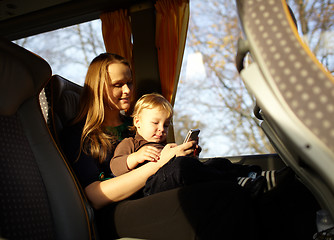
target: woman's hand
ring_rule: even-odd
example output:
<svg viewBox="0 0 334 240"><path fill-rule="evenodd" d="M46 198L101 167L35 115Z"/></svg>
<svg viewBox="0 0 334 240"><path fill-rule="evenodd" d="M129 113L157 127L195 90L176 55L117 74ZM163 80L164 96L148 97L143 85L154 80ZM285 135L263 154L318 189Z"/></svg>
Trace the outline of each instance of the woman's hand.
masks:
<svg viewBox="0 0 334 240"><path fill-rule="evenodd" d="M143 147L138 150L138 151L133 153L128 156L127 161L128 167L130 170L135 168L137 165L146 161L156 162L157 161L160 159L160 154L161 150L153 146L143 146Z"/></svg>

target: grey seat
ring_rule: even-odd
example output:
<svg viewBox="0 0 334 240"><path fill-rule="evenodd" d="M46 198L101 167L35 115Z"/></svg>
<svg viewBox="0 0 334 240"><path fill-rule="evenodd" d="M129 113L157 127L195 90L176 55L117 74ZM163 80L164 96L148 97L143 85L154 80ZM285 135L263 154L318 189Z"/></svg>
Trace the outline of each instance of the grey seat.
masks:
<svg viewBox="0 0 334 240"><path fill-rule="evenodd" d="M334 128L333 124L334 114L334 78L319 62L308 47L299 36L288 6L278 1L268 1L264 0L252 1L237 0L238 11L246 39L239 42L238 55L242 57L237 58L237 67L244 82L249 91L253 94L257 102L255 114L261 121L261 126L280 156L296 173L312 192L322 206L330 211L334 217ZM243 68L243 57L249 51L254 61L247 68Z"/></svg>
<svg viewBox="0 0 334 240"><path fill-rule="evenodd" d="M78 107L80 97L83 87L72 82L65 78L58 75L53 75L48 83L45 88L46 96L50 111L49 112L47 121L51 132L58 146L60 146L59 136L64 127L69 125L75 116L77 107Z"/></svg>
<svg viewBox="0 0 334 240"><path fill-rule="evenodd" d="M58 147L61 151L61 145L59 137L63 128L71 124L71 122L75 116L77 108L79 103L80 95L82 93L83 87L74 83L67 79L61 76L57 75L53 75L50 80L44 88L46 97L45 98L45 105L48 105L48 111L46 121L52 135ZM89 202L85 198L83 189L79 185L79 189L84 199L84 203L89 213L89 220L94 230L95 225L93 213L93 210ZM121 238L122 240L133 239L138 239L136 238ZM79 184L77 179L74 175L75 180ZM72 168L69 166L70 170Z"/></svg>
<svg viewBox="0 0 334 240"><path fill-rule="evenodd" d="M85 200L82 195L69 167L58 150L51 136L43 117L39 102L39 93L51 77L51 69L47 62L34 54L4 39L0 39L0 137L0 159L1 163L0 174L0 237L7 239L81 239L95 239L95 232L89 220L90 216L85 204Z"/></svg>

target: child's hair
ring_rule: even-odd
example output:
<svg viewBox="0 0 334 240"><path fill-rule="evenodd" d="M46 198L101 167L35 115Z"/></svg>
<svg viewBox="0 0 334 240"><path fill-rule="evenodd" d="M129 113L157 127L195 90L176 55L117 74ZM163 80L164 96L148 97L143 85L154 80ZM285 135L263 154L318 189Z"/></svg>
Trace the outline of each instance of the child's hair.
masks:
<svg viewBox="0 0 334 240"><path fill-rule="evenodd" d="M173 115L173 108L166 98L164 98L161 94L155 93L149 93L151 94L146 94L144 95L136 102L132 115L133 118L138 116L144 108L145 109L151 109L158 108L167 112L168 114L168 118L171 118Z"/></svg>

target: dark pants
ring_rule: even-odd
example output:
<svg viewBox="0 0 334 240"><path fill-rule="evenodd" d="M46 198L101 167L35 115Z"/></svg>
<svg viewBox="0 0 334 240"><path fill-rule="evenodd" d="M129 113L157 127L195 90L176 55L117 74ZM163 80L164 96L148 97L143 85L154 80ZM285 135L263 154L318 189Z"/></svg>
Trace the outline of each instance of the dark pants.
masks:
<svg viewBox="0 0 334 240"><path fill-rule="evenodd" d="M228 183L236 183L237 177L247 176L250 171L259 172L261 172L261 168L257 166L248 166L237 164L233 164L228 160L224 158L214 158L202 163L197 158L189 157L176 157L163 166L163 167L148 179L143 190L145 196L179 187L187 186L203 182L216 181L225 181Z"/></svg>

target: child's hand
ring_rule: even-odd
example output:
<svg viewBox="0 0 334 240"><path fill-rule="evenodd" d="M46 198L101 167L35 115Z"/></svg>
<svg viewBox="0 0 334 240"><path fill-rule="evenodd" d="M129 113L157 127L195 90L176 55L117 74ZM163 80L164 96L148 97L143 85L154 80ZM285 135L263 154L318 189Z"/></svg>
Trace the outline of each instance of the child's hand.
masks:
<svg viewBox="0 0 334 240"><path fill-rule="evenodd" d="M198 157L199 157L199 155L202 150L202 148L198 145L199 143L199 138L197 138L196 143L194 150L193 156Z"/></svg>
<svg viewBox="0 0 334 240"><path fill-rule="evenodd" d="M135 168L137 165L146 161L150 161L155 162L159 160L160 158L160 152L162 151L157 148L152 146L143 146L143 147L138 150L138 151L133 153L128 156L127 161L128 168L131 170Z"/></svg>
<svg viewBox="0 0 334 240"><path fill-rule="evenodd" d="M186 143L184 143L180 145L181 149L180 150L176 156L195 156L197 155L197 151L201 148L198 145L198 140L196 141L190 141ZM198 153L199 155L199 152Z"/></svg>
<svg viewBox="0 0 334 240"><path fill-rule="evenodd" d="M161 152L160 158L161 159L157 162L160 163L162 167L165 164L171 159L175 156L186 156L193 153L194 152L194 148L196 144L196 142L194 141L189 141L191 142L184 143L180 145L178 145L174 143L168 144L163 148Z"/></svg>
<svg viewBox="0 0 334 240"><path fill-rule="evenodd" d="M194 156L199 157L199 155L202 150L202 148L198 145L197 144L194 150Z"/></svg>
<svg viewBox="0 0 334 240"><path fill-rule="evenodd" d="M160 152L162 151L153 146L144 146L137 151L137 152L131 154L135 154L136 160L138 163L142 163L145 161L158 161L160 157Z"/></svg>

